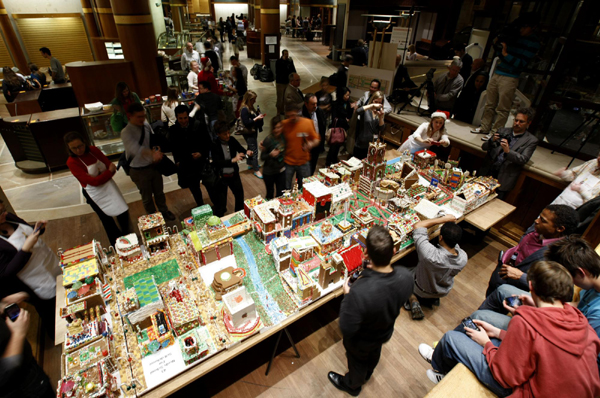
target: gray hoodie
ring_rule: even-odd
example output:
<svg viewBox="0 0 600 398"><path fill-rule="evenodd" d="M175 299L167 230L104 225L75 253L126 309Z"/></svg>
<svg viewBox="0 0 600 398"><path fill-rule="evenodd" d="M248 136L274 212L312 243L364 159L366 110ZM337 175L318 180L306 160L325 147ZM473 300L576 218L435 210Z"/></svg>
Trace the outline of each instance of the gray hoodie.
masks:
<svg viewBox="0 0 600 398"><path fill-rule="evenodd" d="M416 267L415 272L414 293L419 296L425 298L437 298L446 296L449 293L453 286L454 277L466 266L468 259L466 252L457 245L455 247L457 254L456 256L441 246L435 246L429 242L427 228L418 228L413 231L413 238L418 253L419 261Z"/></svg>

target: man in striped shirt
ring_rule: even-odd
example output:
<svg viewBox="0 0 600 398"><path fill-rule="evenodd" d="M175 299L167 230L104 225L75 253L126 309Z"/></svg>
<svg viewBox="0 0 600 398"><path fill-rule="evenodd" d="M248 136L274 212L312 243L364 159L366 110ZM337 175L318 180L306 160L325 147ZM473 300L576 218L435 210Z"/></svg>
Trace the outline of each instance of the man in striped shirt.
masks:
<svg viewBox="0 0 600 398"><path fill-rule="evenodd" d="M518 18L515 23L519 28L519 36L508 43L501 41L500 37L496 39L496 43L500 38L501 50L498 54L499 60L493 75L487 87L487 99L483 116L480 127L470 131L477 134L488 134L481 139L486 142L500 128L504 126L508 118L521 73L540 48L540 41L534 33L539 22L538 16L532 13L526 13Z"/></svg>

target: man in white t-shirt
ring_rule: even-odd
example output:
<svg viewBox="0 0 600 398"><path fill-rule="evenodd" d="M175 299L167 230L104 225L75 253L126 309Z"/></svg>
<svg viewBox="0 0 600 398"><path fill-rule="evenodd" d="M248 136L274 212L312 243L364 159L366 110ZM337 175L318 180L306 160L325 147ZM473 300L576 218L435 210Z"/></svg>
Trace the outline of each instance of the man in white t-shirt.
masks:
<svg viewBox="0 0 600 398"><path fill-rule="evenodd" d="M185 50L182 52L181 59L181 66L182 70L189 70L191 61L193 61L200 62L200 58L199 54L196 50L195 51L191 42L187 42Z"/></svg>

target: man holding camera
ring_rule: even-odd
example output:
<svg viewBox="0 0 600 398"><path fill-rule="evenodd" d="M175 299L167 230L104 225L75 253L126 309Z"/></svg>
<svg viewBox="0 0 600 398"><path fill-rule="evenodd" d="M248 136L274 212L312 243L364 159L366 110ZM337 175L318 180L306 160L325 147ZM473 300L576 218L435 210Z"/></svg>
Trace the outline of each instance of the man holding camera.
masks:
<svg viewBox="0 0 600 398"><path fill-rule="evenodd" d="M380 358L382 345L390 339L394 330L394 324L402 306L412 293L412 279L408 271L402 267L393 267L390 263L394 253L393 241L387 229L381 226L374 226L368 233L366 241L366 255L370 263L350 288L348 278L344 285L344 298L341 304L339 323L343 336L343 343L346 350L349 371L344 376L334 372L328 372L328 379L337 388L353 396L358 396L362 387L370 378Z"/></svg>
<svg viewBox="0 0 600 398"><path fill-rule="evenodd" d="M515 117L512 128L508 128L502 127L482 145L482 149L488 152L480 171L480 175L488 175L497 179L501 185L497 190L498 198L503 199L515 186L524 165L528 162L536 148L539 140L527 130L534 116L534 111L530 108L519 108Z"/></svg>
<svg viewBox="0 0 600 398"><path fill-rule="evenodd" d="M521 73L540 48L540 42L534 32L539 22L538 16L533 13L526 13L518 18L514 23L507 27L504 33L499 35L494 42L494 47L500 60L487 87L487 98L484 112L480 127L470 131L476 134L487 134L481 140L488 140L495 133L506 124L519 81L519 77Z"/></svg>

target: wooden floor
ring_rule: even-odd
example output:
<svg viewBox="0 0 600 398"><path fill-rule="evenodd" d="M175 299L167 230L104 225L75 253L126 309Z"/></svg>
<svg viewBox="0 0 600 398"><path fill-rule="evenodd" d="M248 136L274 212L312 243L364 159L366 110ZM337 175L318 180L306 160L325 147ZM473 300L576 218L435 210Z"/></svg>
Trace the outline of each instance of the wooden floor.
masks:
<svg viewBox="0 0 600 398"><path fill-rule="evenodd" d="M347 370L342 338L337 322L341 298L332 301L297 322L288 328L302 357L296 359L287 338L283 336L269 376L264 374L277 337L270 338L185 388L173 394L174 397L236 397L243 398L266 397L345 397L327 381L327 372L331 370L343 373ZM488 237L481 243L472 243L473 239L465 235L463 247L469 255L469 264L456 278L454 288L449 295L441 301L441 306L434 309L423 308L427 318L422 321L411 321L409 313L403 310L398 318L394 335L384 347L381 360L372 378L363 388L362 397L422 397L434 386L425 375L427 364L420 357L417 351L418 344L422 342L431 343L440 339L444 332L455 327L461 319L476 309L483 299L489 277L495 265L498 251L508 247ZM93 238L100 239L103 245L108 245L108 240L96 215L91 215L51 221L43 238L52 249L67 248L87 242ZM189 216L196 205L188 190L180 190L166 194L169 207L179 218L178 222L169 223L181 225L180 221ZM60 376L60 364L61 346L52 347L47 338L42 365L54 384ZM242 180L247 198L265 193L264 184L249 172L242 172ZM131 221L135 221L144 211L140 201L130 204ZM414 265L417 260L414 254L403 259L401 264ZM233 211L233 198L230 192L228 200L229 213ZM208 194L204 194L205 201L209 203Z"/></svg>

